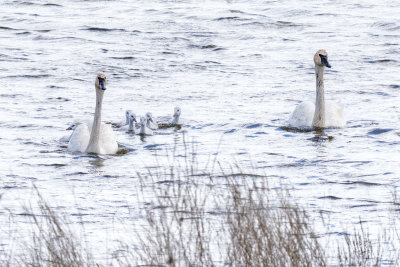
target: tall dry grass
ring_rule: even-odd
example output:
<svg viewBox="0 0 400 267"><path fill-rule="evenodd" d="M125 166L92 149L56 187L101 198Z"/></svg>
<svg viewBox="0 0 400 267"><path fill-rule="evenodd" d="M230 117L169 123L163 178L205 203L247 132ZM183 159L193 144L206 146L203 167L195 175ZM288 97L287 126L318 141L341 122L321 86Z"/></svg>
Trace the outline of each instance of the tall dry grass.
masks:
<svg viewBox="0 0 400 267"><path fill-rule="evenodd" d="M86 244L85 239L82 235L77 235L77 232L70 228L71 223L68 218L62 216L53 209L34 186L37 197L37 209L30 206L23 206L24 211L23 216L28 217L31 221L31 236L28 237L28 241L24 240L16 240L18 243L12 257L3 258L0 262L1 266L43 266L66 267L91 266L97 266L94 262L93 256ZM3 255L11 255L10 252L4 252Z"/></svg>
<svg viewBox="0 0 400 267"><path fill-rule="evenodd" d="M0 252L1 266L192 266L365 266L398 265L399 253L394 244L398 244L399 238L396 231L386 231L379 240L373 239L366 228L360 222L360 227L339 239L336 250L325 246L315 231L313 220L301 206L297 205L287 190L277 187L270 187L268 176L243 172L239 167L224 168L216 162L205 167L200 164L193 153L187 152L182 161L173 160L169 167L150 168L147 174L136 174L140 181L138 205L142 205L139 210L143 210L142 218L145 224L135 225L136 221L125 222L133 226L128 233L133 236L131 242L122 242L118 252L110 252L108 263L97 262L90 247L83 236L76 233L76 227L70 228L71 223L68 217L62 216L51 208L46 200L38 192L38 208L27 207L25 213L29 215L33 226L28 244L21 244L25 249L9 256L6 251ZM218 172L214 167L219 166Z"/></svg>

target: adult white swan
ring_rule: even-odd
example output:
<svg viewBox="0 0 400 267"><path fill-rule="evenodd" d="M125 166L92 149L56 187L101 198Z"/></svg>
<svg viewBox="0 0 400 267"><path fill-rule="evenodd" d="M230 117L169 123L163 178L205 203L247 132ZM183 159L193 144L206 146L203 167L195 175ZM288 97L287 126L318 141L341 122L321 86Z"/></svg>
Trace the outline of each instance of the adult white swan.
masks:
<svg viewBox="0 0 400 267"><path fill-rule="evenodd" d="M309 101L303 102L297 106L290 116L288 123L290 127L294 127L299 129L320 128L318 129L327 128L339 128L344 127L346 123L342 114L342 107L336 103L331 101L325 101L324 96L324 67L332 68L328 61L328 56L326 50L318 50L314 56L316 80L316 100L315 104Z"/></svg>
<svg viewBox="0 0 400 267"><path fill-rule="evenodd" d="M72 152L84 152L100 154L115 154L118 149L118 145L116 141L114 133L110 125L101 123L101 113L103 96L106 89L107 80L105 74L99 74L96 78L95 82L96 96L96 105L94 118L93 123L91 128L85 123L79 124L76 128L72 134L68 144L68 150Z"/></svg>

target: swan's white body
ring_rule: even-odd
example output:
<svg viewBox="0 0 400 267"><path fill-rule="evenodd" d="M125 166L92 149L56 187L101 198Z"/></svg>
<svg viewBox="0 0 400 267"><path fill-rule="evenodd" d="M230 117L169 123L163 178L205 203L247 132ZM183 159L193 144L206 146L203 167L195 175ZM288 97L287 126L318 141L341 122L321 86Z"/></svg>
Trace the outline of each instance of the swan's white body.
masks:
<svg viewBox="0 0 400 267"><path fill-rule="evenodd" d="M310 101L304 101L298 105L292 113L288 121L289 126L294 127L300 129L308 129L312 128L312 124L314 116L315 110L315 104ZM343 117L343 109L341 105L333 101L326 101L325 104L325 128L344 128L346 123Z"/></svg>
<svg viewBox="0 0 400 267"><path fill-rule="evenodd" d="M91 134L91 127L84 123L78 125L72 134L69 141L68 146L68 150L72 152L90 152L87 151ZM115 139L115 135L110 125L109 124L101 123L99 137L99 144L98 148L94 148L96 152L91 152L89 153L104 154L115 154L118 150L118 145Z"/></svg>
<svg viewBox="0 0 400 267"><path fill-rule="evenodd" d="M84 121L78 120L74 120L74 122L65 130L73 130L73 131L81 124L87 124L90 129L92 125L92 121L88 120ZM60 142L64 143L69 141L72 135L72 132L71 134L63 136L63 137L59 139Z"/></svg>
<svg viewBox="0 0 400 267"><path fill-rule="evenodd" d="M96 80L95 84L96 90L96 106L94 118L92 126L91 126L86 123L82 123L77 126L72 134L68 144L68 150L72 152L84 152L100 154L115 154L118 150L118 145L116 141L114 133L110 125L101 123L101 113L102 101L105 88L105 75L99 75Z"/></svg>
<svg viewBox="0 0 400 267"><path fill-rule="evenodd" d="M299 104L292 113L288 121L289 126L300 129L323 128L340 128L345 127L346 122L343 117L342 106L332 101L325 101L324 90L324 81L323 77L324 73L324 66L331 67L327 60L327 53L323 50L318 50L314 57L316 78L316 100L315 104L310 101L306 101Z"/></svg>

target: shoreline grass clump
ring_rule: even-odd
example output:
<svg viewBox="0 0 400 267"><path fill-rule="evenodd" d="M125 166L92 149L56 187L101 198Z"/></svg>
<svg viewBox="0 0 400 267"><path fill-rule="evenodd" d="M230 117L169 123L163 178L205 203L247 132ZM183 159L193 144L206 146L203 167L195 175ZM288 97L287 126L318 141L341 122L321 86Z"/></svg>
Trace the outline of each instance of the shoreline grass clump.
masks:
<svg viewBox="0 0 400 267"><path fill-rule="evenodd" d="M62 267L95 266L93 256L86 244L84 237L77 235L75 231L70 228L71 222L65 217L63 217L53 209L40 193L34 185L38 198L37 203L37 209L30 207L24 207L25 215L29 216L32 222L31 236L28 242L23 244L24 252L17 254L14 262L11 262L11 266L17 265L18 266L58 266Z"/></svg>

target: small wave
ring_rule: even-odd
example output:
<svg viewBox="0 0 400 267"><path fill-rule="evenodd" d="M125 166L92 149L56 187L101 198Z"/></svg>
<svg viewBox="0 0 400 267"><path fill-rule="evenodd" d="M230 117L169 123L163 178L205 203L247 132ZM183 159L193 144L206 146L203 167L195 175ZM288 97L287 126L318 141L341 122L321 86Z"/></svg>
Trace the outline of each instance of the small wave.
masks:
<svg viewBox="0 0 400 267"><path fill-rule="evenodd" d="M19 30L17 29L5 26L0 26L0 30Z"/></svg>
<svg viewBox="0 0 400 267"><path fill-rule="evenodd" d="M275 25L279 27L279 28L286 27L300 27L304 25L300 24L297 24L292 22L286 21L276 21Z"/></svg>
<svg viewBox="0 0 400 267"><path fill-rule="evenodd" d="M25 32L19 32L15 34L17 35L28 35L32 33L28 31L23 31Z"/></svg>
<svg viewBox="0 0 400 267"><path fill-rule="evenodd" d="M58 7L62 7L62 5L53 3L46 3L42 5L45 6Z"/></svg>
<svg viewBox="0 0 400 267"><path fill-rule="evenodd" d="M341 182L338 184L354 185L372 186L379 186L383 184L378 183L369 182L363 181L348 181L346 182Z"/></svg>
<svg viewBox="0 0 400 267"><path fill-rule="evenodd" d="M144 149L155 150L162 149L159 147L164 145L162 144L151 144L153 145L148 145L144 146Z"/></svg>
<svg viewBox="0 0 400 267"><path fill-rule="evenodd" d="M228 10L232 13L244 14L246 12L244 12L240 10Z"/></svg>
<svg viewBox="0 0 400 267"><path fill-rule="evenodd" d="M57 89L65 89L65 87L53 85L49 85L45 87L48 87L46 88Z"/></svg>
<svg viewBox="0 0 400 267"><path fill-rule="evenodd" d="M376 63L386 63L397 62L396 60L390 59L379 59L377 60L368 60L367 63L375 64Z"/></svg>
<svg viewBox="0 0 400 267"><path fill-rule="evenodd" d="M191 48L208 49L215 51L223 50L225 49L221 47L217 47L219 46L213 44L203 45L192 45L194 44L188 46Z"/></svg>
<svg viewBox="0 0 400 267"><path fill-rule="evenodd" d="M137 59L135 57L131 56L127 56L123 57L110 57L113 59L128 60L132 60Z"/></svg>
<svg viewBox="0 0 400 267"><path fill-rule="evenodd" d="M163 51L162 54L165 55L177 55L177 53L168 51Z"/></svg>
<svg viewBox="0 0 400 267"><path fill-rule="evenodd" d="M14 78L12 79L17 78L45 78L49 77L52 75L46 74L39 74L37 75L11 75L3 77L5 78Z"/></svg>
<svg viewBox="0 0 400 267"><path fill-rule="evenodd" d="M342 199L342 198L330 195L328 196L319 197L318 199L322 199L337 200Z"/></svg>
<svg viewBox="0 0 400 267"><path fill-rule="evenodd" d="M264 125L260 123L257 123L253 124L245 125L244 127L248 129L258 128L263 126Z"/></svg>
<svg viewBox="0 0 400 267"><path fill-rule="evenodd" d="M5 97L14 98L19 97L24 95L21 94L0 94L0 97Z"/></svg>
<svg viewBox="0 0 400 267"><path fill-rule="evenodd" d="M369 207L373 207L378 205L376 204L361 204L359 205L352 205L348 207L351 208L358 208Z"/></svg>
<svg viewBox="0 0 400 267"><path fill-rule="evenodd" d="M396 29L398 27L395 23L389 22L391 23L383 22L376 22L372 24L372 27L380 28L390 30Z"/></svg>
<svg viewBox="0 0 400 267"><path fill-rule="evenodd" d="M38 164L37 166L49 167L53 167L58 168L68 166L67 164L57 163L53 163L51 164Z"/></svg>
<svg viewBox="0 0 400 267"><path fill-rule="evenodd" d="M49 97L51 98L47 98L47 100L55 100L67 102L68 101L72 101L70 99L61 97Z"/></svg>
<svg viewBox="0 0 400 267"><path fill-rule="evenodd" d="M104 32L108 32L115 31L124 32L127 30L121 29L113 29L109 28L95 27L88 27L83 29L84 30L91 31Z"/></svg>
<svg viewBox="0 0 400 267"><path fill-rule="evenodd" d="M214 20L216 21L231 20L240 20L240 17L236 16L230 16L226 17L221 17Z"/></svg>
<svg viewBox="0 0 400 267"><path fill-rule="evenodd" d="M226 134L233 133L237 131L236 129L231 129L224 132L224 134Z"/></svg>
<svg viewBox="0 0 400 267"><path fill-rule="evenodd" d="M382 129L378 128L373 130L369 132L368 133L368 134L373 135L377 135L388 132L394 130L392 129Z"/></svg>

